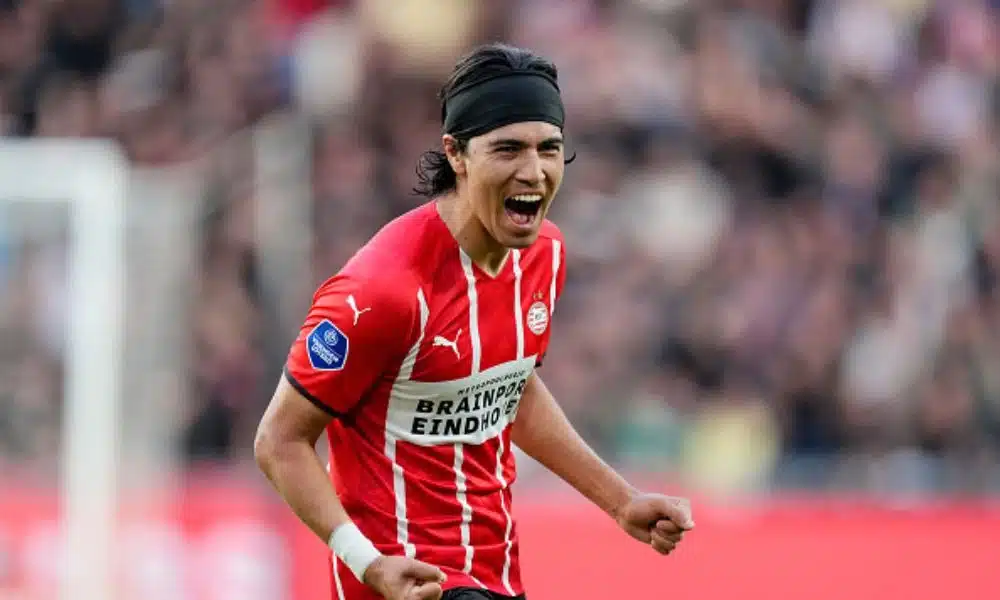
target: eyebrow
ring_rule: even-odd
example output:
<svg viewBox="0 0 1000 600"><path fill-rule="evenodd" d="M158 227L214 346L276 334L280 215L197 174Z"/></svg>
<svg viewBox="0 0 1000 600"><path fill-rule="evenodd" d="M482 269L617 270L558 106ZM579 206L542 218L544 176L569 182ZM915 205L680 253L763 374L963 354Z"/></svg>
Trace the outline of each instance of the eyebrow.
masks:
<svg viewBox="0 0 1000 600"><path fill-rule="evenodd" d="M492 148L507 146L511 146L519 148L523 148L529 145L525 141L517 139L500 139L492 141L489 145ZM557 136L553 136L542 140L538 145L541 147L548 146L563 145L564 142L562 138Z"/></svg>

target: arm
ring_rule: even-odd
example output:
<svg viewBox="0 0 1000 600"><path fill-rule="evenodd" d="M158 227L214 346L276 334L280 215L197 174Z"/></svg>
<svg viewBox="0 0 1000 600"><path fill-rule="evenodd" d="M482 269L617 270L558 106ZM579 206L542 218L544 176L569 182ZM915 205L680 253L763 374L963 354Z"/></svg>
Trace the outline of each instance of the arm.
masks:
<svg viewBox="0 0 1000 600"><path fill-rule="evenodd" d="M272 485L304 524L325 542L329 540L334 530L350 520L331 485L321 460L315 449L318 438L332 418L330 414L316 407L282 377L259 425L254 444L254 455L257 463Z"/></svg>
<svg viewBox="0 0 1000 600"><path fill-rule="evenodd" d="M259 424L254 447L256 461L270 482L299 518L320 538L328 543L334 530L350 521L333 488L314 445L332 419L351 410L361 399L365 389L375 381L388 358L382 349L385 345L384 334L376 319L355 321L351 303L360 300L377 304L383 320L393 327L407 318L405 306L398 305L384 291L385 287L338 275L320 286L298 335L289 352L283 375Z"/></svg>
<svg viewBox="0 0 1000 600"><path fill-rule="evenodd" d="M258 427L253 450L258 466L298 518L323 540L358 579L389 600L408 598L431 598L439 596L443 573L437 568L406 557L384 556L351 520L330 481L314 445L332 419L353 409L395 358L401 338L404 342L411 316L407 302L391 292L393 288L354 281L346 277L337 277L324 284L317 293L305 322L290 351L284 373Z"/></svg>
<svg viewBox="0 0 1000 600"><path fill-rule="evenodd" d="M537 374L533 373L525 386L516 418L512 427L512 440L518 447L569 484L614 519L620 520L622 509L639 493L592 450L573 427L551 393Z"/></svg>
<svg viewBox="0 0 1000 600"><path fill-rule="evenodd" d="M653 549L662 554L670 554L682 539L684 531L693 528L689 503L683 499L654 494L643 494L631 486L590 448L574 429L552 395L536 373L531 375L525 388L512 432L512 439L521 449L572 486L614 519L623 530L638 541L651 545Z"/></svg>
<svg viewBox="0 0 1000 600"><path fill-rule="evenodd" d="M636 540L651 545L653 549L662 554L670 554L681 540L685 531L694 527L689 502L685 499L656 494L643 494L634 488L591 449L573 427L537 373L531 373L522 395L516 419L512 426L512 441L526 453L569 484L614 519L623 530ZM557 295L561 295L567 271L561 266L555 279ZM565 266L565 250L560 246L561 258L557 263Z"/></svg>
<svg viewBox="0 0 1000 600"><path fill-rule="evenodd" d="M437 567L408 558L383 556L352 524L350 518L329 481L315 446L320 434L333 417L314 405L282 377L258 428L254 444L254 453L257 463L273 486L301 521L330 546L340 559L364 582L386 599L413 598L439 598L441 593L440 583L445 576Z"/></svg>

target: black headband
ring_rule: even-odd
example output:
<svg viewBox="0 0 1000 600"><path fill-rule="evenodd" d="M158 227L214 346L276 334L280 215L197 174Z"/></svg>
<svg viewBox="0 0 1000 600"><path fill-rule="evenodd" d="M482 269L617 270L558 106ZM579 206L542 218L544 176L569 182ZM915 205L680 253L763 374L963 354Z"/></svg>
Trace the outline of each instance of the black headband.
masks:
<svg viewBox="0 0 1000 600"><path fill-rule="evenodd" d="M452 91L446 99L442 110L444 132L461 139L468 139L509 124L518 122L535 121L547 122L562 128L564 124L565 114L558 86L554 79L539 71L509 71Z"/></svg>

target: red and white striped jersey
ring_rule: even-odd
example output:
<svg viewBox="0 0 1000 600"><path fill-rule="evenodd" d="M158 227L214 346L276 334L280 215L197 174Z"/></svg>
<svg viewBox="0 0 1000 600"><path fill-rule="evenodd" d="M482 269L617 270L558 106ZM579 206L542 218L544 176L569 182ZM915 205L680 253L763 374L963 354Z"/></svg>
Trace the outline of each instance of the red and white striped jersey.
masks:
<svg viewBox="0 0 1000 600"><path fill-rule="evenodd" d="M495 278L485 273L461 250L432 201L390 222L365 245L339 273L321 285L286 364L285 376L307 398L336 417L328 428L332 460L331 477L344 506L361 531L384 553L411 556L442 568L448 577L445 587L476 586L511 596L523 593L518 560L518 536L512 516L511 485L517 475L508 426L514 421L523 388L548 347L551 316L565 280L563 238L555 225L545 221L538 241L525 250L512 250ZM348 600L376 598L333 558L333 597Z"/></svg>

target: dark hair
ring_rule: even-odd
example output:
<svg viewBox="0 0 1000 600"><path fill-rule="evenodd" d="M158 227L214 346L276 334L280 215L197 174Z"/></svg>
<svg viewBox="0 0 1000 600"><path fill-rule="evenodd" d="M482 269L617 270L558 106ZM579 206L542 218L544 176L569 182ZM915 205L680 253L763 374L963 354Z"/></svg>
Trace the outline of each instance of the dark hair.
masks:
<svg viewBox="0 0 1000 600"><path fill-rule="evenodd" d="M469 85L506 71L538 71L558 81L557 67L550 61L528 50L500 43L493 43L481 46L459 59L448 79L442 87L438 95L441 105L441 119L443 124L445 115L445 102L451 91L461 86ZM438 196L454 189L456 185L456 175L443 151L437 150L429 150L422 155L417 166L418 185L412 190L415 194L430 197ZM456 137L458 151L463 152L467 149L468 139ZM571 162L575 156L566 161Z"/></svg>

